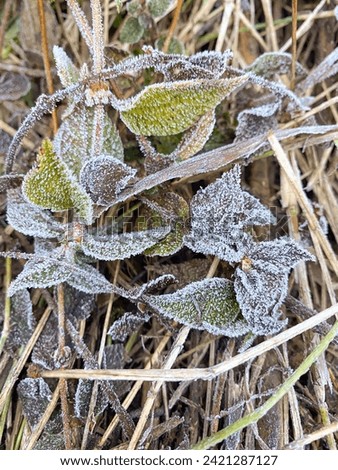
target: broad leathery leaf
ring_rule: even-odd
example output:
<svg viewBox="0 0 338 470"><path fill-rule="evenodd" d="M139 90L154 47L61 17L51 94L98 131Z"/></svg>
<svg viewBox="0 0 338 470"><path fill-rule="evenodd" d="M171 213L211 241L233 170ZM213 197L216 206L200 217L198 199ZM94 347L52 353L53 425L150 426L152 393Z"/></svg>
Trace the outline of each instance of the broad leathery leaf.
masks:
<svg viewBox="0 0 338 470"><path fill-rule="evenodd" d="M24 414L31 429L33 430L38 424L52 398L52 393L46 382L41 378L36 379L30 378L22 379L17 387L17 391L22 404Z"/></svg>
<svg viewBox="0 0 338 470"><path fill-rule="evenodd" d="M144 28L140 23L137 18L133 17L129 17L125 23L124 24L120 31L120 41L123 43L133 44L139 41L142 37L144 33Z"/></svg>
<svg viewBox="0 0 338 470"><path fill-rule="evenodd" d="M118 194L120 192L126 187L131 178L135 177L136 170L117 159L112 156L102 155L102 156L89 160L83 167L80 174L80 180L81 184L88 194L94 203L101 205L107 205L113 202Z"/></svg>
<svg viewBox="0 0 338 470"><path fill-rule="evenodd" d="M236 270L234 286L237 300L240 306L242 314L250 326L250 330L255 334L273 334L279 331L287 322L278 320L281 314L280 308L287 294L288 280L288 275L291 268L301 261L314 261L313 255L291 239L284 238L279 240L248 244L247 252L240 265Z"/></svg>
<svg viewBox="0 0 338 470"><path fill-rule="evenodd" d="M91 158L92 140L94 121L94 108L85 106L81 104L72 104L64 114L62 123L54 139L53 145L57 155L68 167L75 176L78 177L83 164ZM115 125L111 120L106 112L103 122L102 154L111 155L119 160L123 161L124 155L123 145Z"/></svg>
<svg viewBox="0 0 338 470"><path fill-rule="evenodd" d="M149 11L153 17L160 17L164 15L170 6L172 2L172 0L147 0L147 4Z"/></svg>
<svg viewBox="0 0 338 470"><path fill-rule="evenodd" d="M200 253L217 256L228 262L239 262L245 254L247 245L252 237L243 230L247 227L254 225L268 225L274 221L272 214L254 197L241 189L241 175L240 166L236 166L204 189L199 190L193 198L191 204L191 232L184 239L184 244L194 251Z"/></svg>
<svg viewBox="0 0 338 470"><path fill-rule="evenodd" d="M61 236L65 232L66 226L63 224L59 223L46 211L25 201L18 190L13 190L8 192L7 205L7 221L14 229L26 235L43 238L56 238Z"/></svg>
<svg viewBox="0 0 338 470"><path fill-rule="evenodd" d="M79 71L73 63L72 61L66 53L62 48L58 46L53 46L53 53L58 75L62 85L65 87L69 86L78 82L79 78Z"/></svg>
<svg viewBox="0 0 338 470"><path fill-rule="evenodd" d="M166 227L161 227L150 230L146 230L137 232L125 233L109 236L94 236L86 234L81 244L81 249L85 254L101 260L110 260L125 259L140 254L149 247L154 245L170 231L170 226Z"/></svg>
<svg viewBox="0 0 338 470"><path fill-rule="evenodd" d="M87 223L91 223L92 217L92 203L89 197L81 187L67 167L55 154L52 144L49 140L44 140L38 156L38 167L29 171L24 180L22 189L24 197L30 202L42 208L54 211L60 211L73 208Z"/></svg>
<svg viewBox="0 0 338 470"><path fill-rule="evenodd" d="M232 337L240 336L248 331L247 323L240 318L240 310L236 300L232 283L226 279L220 278L214 278L192 283L180 290L172 294L166 294L159 296L144 296L142 300L152 309L157 313L196 329L205 330L216 335L224 335Z"/></svg>
<svg viewBox="0 0 338 470"><path fill-rule="evenodd" d="M205 80L190 80L156 84L148 86L136 96L124 101L119 101L118 105L120 112L121 118L129 129L136 134L148 136L163 136L177 134L184 131L197 122L199 118L215 108L227 95L247 81L246 76L227 79Z"/></svg>

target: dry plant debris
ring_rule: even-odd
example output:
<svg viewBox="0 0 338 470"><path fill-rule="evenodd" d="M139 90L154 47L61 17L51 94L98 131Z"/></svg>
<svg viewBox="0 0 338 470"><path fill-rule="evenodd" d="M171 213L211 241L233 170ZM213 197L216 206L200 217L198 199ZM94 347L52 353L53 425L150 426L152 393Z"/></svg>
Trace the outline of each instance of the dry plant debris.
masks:
<svg viewBox="0 0 338 470"><path fill-rule="evenodd" d="M277 2L248 0L241 2L153 0L120 2L95 0L26 1L7 0L0 14L0 114L1 214L0 237L2 289L0 320L0 449L285 449L337 449L338 365L337 361L338 307L336 300L338 281L337 246L338 242L337 165L338 122L336 77L338 72L337 13L334 2L298 2L298 12Z"/></svg>

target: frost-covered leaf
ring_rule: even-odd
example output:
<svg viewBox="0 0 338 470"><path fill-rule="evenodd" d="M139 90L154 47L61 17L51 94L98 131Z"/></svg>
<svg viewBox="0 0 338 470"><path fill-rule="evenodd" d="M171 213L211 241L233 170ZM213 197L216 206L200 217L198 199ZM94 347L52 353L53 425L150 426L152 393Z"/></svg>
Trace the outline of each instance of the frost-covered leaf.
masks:
<svg viewBox="0 0 338 470"><path fill-rule="evenodd" d="M84 320L88 318L93 310L95 305L95 296L92 294L88 294L75 289L70 286L66 285L64 291L65 289L65 310L70 318L71 316L79 320Z"/></svg>
<svg viewBox="0 0 338 470"><path fill-rule="evenodd" d="M226 279L218 278L214 278L192 283L180 290L172 294L167 294L159 296L144 296L143 301L152 309L159 314L194 328L207 331L213 334L231 336L238 336L246 333L248 329L246 322L241 319L239 306L238 306L234 292L232 283Z"/></svg>
<svg viewBox="0 0 338 470"><path fill-rule="evenodd" d="M161 227L154 229L108 236L94 236L86 234L81 244L81 248L85 254L94 257L95 259L108 260L125 259L140 254L146 249L154 245L170 231L170 227Z"/></svg>
<svg viewBox="0 0 338 470"><path fill-rule="evenodd" d="M149 320L149 316L145 314L126 312L123 316L119 318L113 323L108 332L108 334L112 337L113 341L125 341L127 338L129 336L140 328L145 322Z"/></svg>
<svg viewBox="0 0 338 470"><path fill-rule="evenodd" d="M52 396L52 392L46 382L41 378L35 379L28 378L21 380L17 388L17 391L22 404L24 414L31 429L33 430L39 423L39 422L51 400Z"/></svg>
<svg viewBox="0 0 338 470"><path fill-rule="evenodd" d="M236 137L235 142L241 141L245 141L250 138L276 128L278 124L277 116L282 104L280 100L254 108L245 109L245 110L238 114L238 125L236 129ZM261 148L259 152L262 152Z"/></svg>
<svg viewBox="0 0 338 470"><path fill-rule="evenodd" d="M79 72L78 70L64 50L60 47L55 45L53 48L53 53L58 75L61 82L64 87L66 87L75 83L79 80Z"/></svg>
<svg viewBox="0 0 338 470"><path fill-rule="evenodd" d="M171 225L170 233L160 241L149 248L145 250L144 254L148 256L168 256L173 254L180 250L183 245L183 237L187 234L188 230L189 206L183 197L173 192L165 192L165 190L159 190L153 197L149 196L142 200L153 210L150 210L149 217L146 221L148 223L152 223L154 227L158 226L165 225L166 221Z"/></svg>
<svg viewBox="0 0 338 470"><path fill-rule="evenodd" d="M15 101L28 93L31 87L30 82L24 75L20 75L16 73L11 72L7 72L2 74L0 78L0 101Z"/></svg>
<svg viewBox="0 0 338 470"><path fill-rule="evenodd" d="M100 272L92 266L81 263L74 258L74 254L71 248L66 251L62 247L56 249L47 256L36 255L26 263L23 270L10 285L8 295L12 296L16 292L25 288L41 288L50 287L65 282L82 292L90 294L95 294L103 292L112 292L112 286Z"/></svg>
<svg viewBox="0 0 338 470"><path fill-rule="evenodd" d="M60 450L64 450L65 448L64 437L63 432L60 432L56 434L47 432L43 432L41 436L38 441L34 447L34 450L43 450L47 451Z"/></svg>
<svg viewBox="0 0 338 470"><path fill-rule="evenodd" d="M33 349L32 354L32 360L33 364L37 364L43 368L49 370L55 369L57 367L56 362L56 357L55 352L58 347L58 321L57 316L53 311L48 319L48 320Z"/></svg>
<svg viewBox="0 0 338 470"><path fill-rule="evenodd" d="M200 151L208 140L214 128L216 122L214 110L210 112L206 114L193 126L187 131L185 133L182 140L173 153L178 161L184 160L189 158L193 156Z"/></svg>
<svg viewBox="0 0 338 470"><path fill-rule="evenodd" d="M89 223L91 223L92 215L92 203L89 197L81 187L63 162L56 156L51 141L45 140L38 155L38 166L29 171L24 180L22 189L24 197L30 202L42 208L56 211L60 211L74 208L79 215Z"/></svg>
<svg viewBox="0 0 338 470"><path fill-rule="evenodd" d="M160 17L164 15L170 6L172 2L172 0L147 0L147 5L150 12L153 17Z"/></svg>
<svg viewBox="0 0 338 470"><path fill-rule="evenodd" d="M82 292L90 294L109 293L113 291L111 283L95 268L89 265L79 263L71 268L72 267L64 266L71 270L71 274L67 281L68 284Z"/></svg>
<svg viewBox="0 0 338 470"><path fill-rule="evenodd" d="M236 166L206 188L199 190L193 198L191 204L191 233L184 238L184 244L194 251L208 255L213 255L230 262L237 262L241 260L245 253L246 246L252 237L244 231L245 228L254 225L267 225L274 221L270 211L263 206L256 198L241 189L240 178L240 167Z"/></svg>
<svg viewBox="0 0 338 470"><path fill-rule="evenodd" d="M78 177L83 164L92 157L91 153L92 149L92 139L94 124L94 108L85 106L80 104L70 106L63 117L63 121L54 139L54 148L57 155L68 167L74 175ZM103 121L102 154L111 155L119 160L123 160L123 145L117 130L106 112Z"/></svg>
<svg viewBox="0 0 338 470"><path fill-rule="evenodd" d="M52 286L66 281L71 275L71 270L64 270L64 264L61 263L61 256L63 256L59 249L50 258L46 256L42 257L38 255L26 262L23 270L10 285L8 292L8 296L12 296L17 292L23 289L30 288L43 288Z"/></svg>
<svg viewBox="0 0 338 470"><path fill-rule="evenodd" d="M8 193L7 211L7 221L14 229L26 235L44 238L53 238L58 237L64 233L65 229L65 225L57 222L47 211L40 208L29 203L24 200L19 191L13 191L13 190Z"/></svg>
<svg viewBox="0 0 338 470"><path fill-rule="evenodd" d="M184 131L197 122L199 118L215 108L226 96L246 81L246 76L229 79L205 80L190 80L150 85L134 97L124 101L119 101L118 105L122 119L129 129L136 134L150 136L150 135L161 136L176 134Z"/></svg>
<svg viewBox="0 0 338 470"><path fill-rule="evenodd" d="M133 44L139 41L142 37L144 33L144 28L140 23L137 18L133 17L129 17L125 23L124 24L120 31L120 40L122 43L126 43Z"/></svg>
<svg viewBox="0 0 338 470"><path fill-rule="evenodd" d="M136 173L136 170L117 159L111 156L103 155L102 156L89 160L83 167L80 174L80 180L81 184L94 202L100 205L107 205L113 202L119 192L126 187L130 179L134 177Z"/></svg>
<svg viewBox="0 0 338 470"><path fill-rule="evenodd" d="M248 323L252 332L256 334L273 334L277 332L285 325L285 321L278 320L281 314L280 307L287 295L288 275L291 269L300 261L314 261L313 256L293 240L284 239L258 243L251 243L247 248L247 252L240 265L236 270L234 286L237 300L240 306L242 314Z"/></svg>
<svg viewBox="0 0 338 470"><path fill-rule="evenodd" d="M259 56L251 65L245 69L257 75L262 76L268 79L272 79L276 74L282 75L283 74L289 74L291 70L292 58L291 54L283 52L268 52L270 53L265 53ZM300 63L296 62L296 76L301 77L306 75L306 71Z"/></svg>
<svg viewBox="0 0 338 470"><path fill-rule="evenodd" d="M36 322L33 313L29 292L25 289L13 295L11 302L10 327L9 334L6 341L5 346L7 352L13 353L20 347L26 344L30 339L36 324Z"/></svg>
<svg viewBox="0 0 338 470"><path fill-rule="evenodd" d="M13 189L21 185L24 175L20 175L11 174L7 175L1 175L0 178L0 193L2 193L10 189ZM0 141L0 145L1 147L1 143Z"/></svg>

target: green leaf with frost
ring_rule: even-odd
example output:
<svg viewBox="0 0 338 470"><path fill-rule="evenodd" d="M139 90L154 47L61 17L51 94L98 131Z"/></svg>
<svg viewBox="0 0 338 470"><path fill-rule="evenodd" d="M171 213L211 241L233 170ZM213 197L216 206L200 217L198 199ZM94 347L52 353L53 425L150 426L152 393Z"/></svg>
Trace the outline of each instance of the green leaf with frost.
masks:
<svg viewBox="0 0 338 470"><path fill-rule="evenodd" d="M184 131L193 125L204 115L213 109L231 92L248 80L245 76L228 79L202 80L184 80L177 82L169 82L150 85L137 95L125 101L121 101L117 103L121 114L121 118L129 129L136 134L148 136L162 136L176 134Z"/></svg>
<svg viewBox="0 0 338 470"><path fill-rule="evenodd" d="M91 158L92 139L94 124L94 108L87 107L83 105L73 105L68 108L64 114L62 123L54 139L54 148L58 157L66 164L73 174L78 177L83 164ZM105 113L103 128L102 154L112 155L117 159L123 161L124 157L123 145L116 127L112 122L107 113Z"/></svg>
<svg viewBox="0 0 338 470"><path fill-rule="evenodd" d="M183 55L185 54L185 50L183 42L178 39L179 38L173 37L170 42L168 49L168 54L178 54ZM156 49L161 50L162 50L166 38L165 36L161 36L157 41L156 39L155 45Z"/></svg>
<svg viewBox="0 0 338 470"><path fill-rule="evenodd" d="M76 289L89 294L107 293L112 292L112 285L96 268L77 261L74 257L74 253L72 248L60 247L43 256L36 255L26 263L23 270L10 285L7 295L11 296L22 289L31 288L45 288L57 285L63 282L66 282Z"/></svg>
<svg viewBox="0 0 338 470"><path fill-rule="evenodd" d="M79 78L79 71L72 61L66 53L62 48L58 46L53 46L53 53L58 75L63 86L67 87L78 82Z"/></svg>
<svg viewBox="0 0 338 470"><path fill-rule="evenodd" d="M92 201L76 180L65 164L57 157L53 149L52 143L48 140L44 140L38 156L38 166L29 171L24 180L22 189L24 197L30 202L42 208L54 211L61 211L74 208L80 217L84 219L87 223L91 223L92 215Z"/></svg>
<svg viewBox="0 0 338 470"><path fill-rule="evenodd" d="M234 337L242 335L248 332L248 327L246 322L241 318L240 311L233 288L233 284L229 280L221 278L213 278L200 281L194 282L172 294L165 294L160 296L150 295L145 295L142 300L147 305L157 313L191 327L201 330L206 330L213 334Z"/></svg>
<svg viewBox="0 0 338 470"><path fill-rule="evenodd" d="M169 232L170 227L162 227L154 229L136 232L126 233L116 235L96 237L86 234L81 244L81 249L85 254L101 260L109 260L126 259L136 255L140 254L145 250L155 244Z"/></svg>
<svg viewBox="0 0 338 470"><path fill-rule="evenodd" d="M120 41L123 43L133 44L138 42L142 37L145 31L143 27L139 22L137 18L133 17L129 17L121 29L120 34Z"/></svg>
<svg viewBox="0 0 338 470"><path fill-rule="evenodd" d="M153 17L160 17L164 15L166 13L172 2L172 0L147 0L147 4L149 11Z"/></svg>

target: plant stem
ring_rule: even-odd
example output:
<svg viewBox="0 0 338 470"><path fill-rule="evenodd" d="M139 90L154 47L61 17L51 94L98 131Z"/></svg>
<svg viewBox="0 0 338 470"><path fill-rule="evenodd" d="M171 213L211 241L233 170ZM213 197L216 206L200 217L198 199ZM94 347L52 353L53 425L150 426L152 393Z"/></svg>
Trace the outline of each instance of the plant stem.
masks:
<svg viewBox="0 0 338 470"><path fill-rule="evenodd" d="M105 64L104 53L104 44L103 27L101 7L100 0L91 0L92 17L93 33L93 74L99 74L103 69Z"/></svg>
<svg viewBox="0 0 338 470"><path fill-rule="evenodd" d="M38 4L39 17L41 34L41 47L44 67L46 76L48 93L51 95L55 92L54 91L52 72L50 66L48 50L48 43L46 25L46 21L45 10L43 4L43 0L37 0ZM56 112L54 108L52 111L52 115L53 131L55 135L58 128L58 124Z"/></svg>
<svg viewBox="0 0 338 470"><path fill-rule="evenodd" d="M226 428L202 440L191 448L199 450L204 450L214 446L235 433L240 431L250 425L254 424L266 414L284 395L288 393L290 389L294 386L301 376L305 374L309 370L311 366L328 347L330 343L338 332L338 320L329 332L321 341L318 345L308 356L295 371L273 395L260 407L253 412L237 421Z"/></svg>
<svg viewBox="0 0 338 470"><path fill-rule="evenodd" d="M0 355L1 355L10 330L10 320L11 306L10 297L6 296L5 302L4 317L3 327L0 340ZM12 262L11 258L7 257L5 264L5 284L6 292L8 291L9 285L11 281L11 272Z"/></svg>
<svg viewBox="0 0 338 470"><path fill-rule="evenodd" d="M172 39L179 19L183 3L183 0L177 0L177 5L175 9L173 18L166 38L162 49L163 52L166 53L168 52L170 45Z"/></svg>

